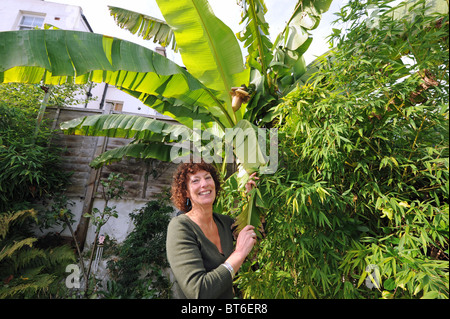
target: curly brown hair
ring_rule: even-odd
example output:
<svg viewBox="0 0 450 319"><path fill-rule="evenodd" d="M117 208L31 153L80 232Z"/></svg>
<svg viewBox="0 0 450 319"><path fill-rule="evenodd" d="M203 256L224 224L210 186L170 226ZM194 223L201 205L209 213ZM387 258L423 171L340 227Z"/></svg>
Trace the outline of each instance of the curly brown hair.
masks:
<svg viewBox="0 0 450 319"><path fill-rule="evenodd" d="M203 161L199 163L183 163L179 165L177 171L175 172L171 190L171 199L176 208L183 212L188 212L192 207L187 205L187 188L188 174L194 174L201 170L206 171L210 173L215 183L216 199L221 189L220 175L218 173L214 165L207 163Z"/></svg>

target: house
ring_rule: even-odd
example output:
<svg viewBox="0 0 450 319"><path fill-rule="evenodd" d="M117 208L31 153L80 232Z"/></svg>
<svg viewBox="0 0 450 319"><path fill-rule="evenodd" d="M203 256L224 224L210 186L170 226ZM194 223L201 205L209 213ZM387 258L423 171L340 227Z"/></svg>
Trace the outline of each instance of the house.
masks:
<svg viewBox="0 0 450 319"><path fill-rule="evenodd" d="M39 0L2 0L0 6L0 31L19 30L29 30L37 27L42 28L46 23L65 30L76 30L80 31L93 32L80 7Z"/></svg>

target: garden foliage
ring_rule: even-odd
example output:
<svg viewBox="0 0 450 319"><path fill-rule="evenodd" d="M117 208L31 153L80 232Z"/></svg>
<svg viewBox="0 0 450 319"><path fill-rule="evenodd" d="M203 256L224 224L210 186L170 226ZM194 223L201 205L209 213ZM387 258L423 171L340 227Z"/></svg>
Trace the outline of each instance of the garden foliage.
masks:
<svg viewBox="0 0 450 319"><path fill-rule="evenodd" d="M268 209L265 218L266 238L260 241L252 260L243 266L237 283L244 297L259 298L449 298L448 260L449 226L449 174L449 135L448 120L449 74L448 15L425 15L425 3L420 1L406 9L402 18L398 18L397 11L377 2L377 20L370 19L370 7L352 0L341 11L339 19L351 26L345 33L335 29L332 38L336 47L322 60L322 68L308 83L287 96L279 108L284 115L278 126L280 131L280 169L272 176L263 177L259 187Z"/></svg>
<svg viewBox="0 0 450 319"><path fill-rule="evenodd" d="M37 128L37 116L44 93L39 86L15 84L1 84L0 89L0 254L0 298L36 298L61 297L66 294L63 279L66 275L65 270L66 265L75 262L76 258L70 247L42 238L37 238L32 229L37 225L44 228L54 225L57 221L56 217L61 215L63 202L67 202L61 193L67 185L70 174L61 168L61 149L51 145L51 140L57 137L45 122ZM62 104L75 103L74 93L79 87L71 84L55 88L49 100L52 104L67 100ZM52 208L44 210L41 203L55 199Z"/></svg>
<svg viewBox="0 0 450 319"><path fill-rule="evenodd" d="M170 284L168 278L162 273L162 269L167 268L168 264L166 256L166 239L167 227L170 220L173 209L168 203L168 198L156 200L152 200L140 209L130 215L135 228L118 247L117 258L112 258L108 263L108 268L111 274L111 280L108 284L109 291L105 297L110 298L168 298L170 295Z"/></svg>
<svg viewBox="0 0 450 319"><path fill-rule="evenodd" d="M37 128L37 118L41 102L44 97L44 92L38 85L20 84L1 84L0 89L0 165L1 169L0 174L0 213L12 210L29 209L31 205L43 199L50 199L55 193L59 193L64 189L70 175L62 169L57 169L60 165L62 148L54 147L50 142L58 137L51 129L51 123L44 123ZM56 104L62 106L79 102L76 96L76 91L83 88L82 86L68 84L53 87L49 100L50 105Z"/></svg>
<svg viewBox="0 0 450 319"><path fill-rule="evenodd" d="M66 276L65 271L66 265L75 262L75 255L69 246L48 247L44 248L37 238L33 237L30 233L26 234L24 230L27 224L30 219L36 219L36 211L32 210L25 210L14 213L8 213L0 214L0 277L2 280L0 287L0 299L9 298L39 298L60 297L65 295L64 285L61 281Z"/></svg>

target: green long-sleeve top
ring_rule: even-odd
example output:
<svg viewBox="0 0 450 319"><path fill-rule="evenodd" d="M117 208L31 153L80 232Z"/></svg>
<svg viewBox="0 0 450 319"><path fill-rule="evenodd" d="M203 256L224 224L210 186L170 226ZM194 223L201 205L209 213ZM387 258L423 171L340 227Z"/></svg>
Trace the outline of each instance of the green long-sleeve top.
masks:
<svg viewBox="0 0 450 319"><path fill-rule="evenodd" d="M202 298L219 299L229 299L233 298L232 279L230 272L222 263L226 260L233 251L233 235L231 229L233 221L229 216L213 213L213 217L218 229L223 254L219 252L218 247L206 237L200 227L186 215L182 214L172 219L169 224L168 228L166 244L168 260L176 280L174 284L175 288L182 297L192 299Z"/></svg>

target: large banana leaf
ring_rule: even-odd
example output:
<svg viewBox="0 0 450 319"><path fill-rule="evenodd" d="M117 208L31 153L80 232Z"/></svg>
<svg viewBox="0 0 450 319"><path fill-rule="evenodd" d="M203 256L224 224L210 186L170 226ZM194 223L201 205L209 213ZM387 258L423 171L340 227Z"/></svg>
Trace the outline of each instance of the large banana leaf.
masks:
<svg viewBox="0 0 450 319"><path fill-rule="evenodd" d="M176 52L177 51L177 47L173 32L169 25L165 22L160 20L143 14L128 10L112 6L108 6L111 15L114 17L115 21L119 27L129 30L132 34L136 34L146 40L153 39L153 43L158 43L165 47L172 44L171 48Z"/></svg>
<svg viewBox="0 0 450 319"><path fill-rule="evenodd" d="M189 129L184 126L165 122L158 120L136 115L118 114L108 114L106 115L101 115L85 116L68 121L61 124L61 129L67 134L94 136L105 136L119 138L129 138L147 141L171 142L177 139L170 136L177 137Z"/></svg>
<svg viewBox="0 0 450 319"><path fill-rule="evenodd" d="M254 188L248 195L249 196L248 200L244 206L241 213L237 217L237 231L241 230L247 225L251 225L255 227L255 231L259 238L261 235L259 229L261 222L260 217L261 219L262 212L261 208L257 206L257 201L261 199L261 195L258 189Z"/></svg>
<svg viewBox="0 0 450 319"><path fill-rule="evenodd" d="M241 0L242 11L242 17L241 24L245 22L245 30L237 34L238 39L243 42L248 51L249 55L247 59L247 62L249 66L259 70L261 74L266 74L269 65L272 59L272 43L269 39L269 26L264 16L267 11L267 9L263 0L253 0L243 1Z"/></svg>
<svg viewBox="0 0 450 319"><path fill-rule="evenodd" d="M309 31L318 27L321 19L321 15L328 10L333 0L299 0L293 13L282 32L278 36L274 43L274 57L271 66L278 75L279 79L278 83L280 91L284 94L295 88L292 84L296 81L308 70L303 55L309 47L313 40L310 35Z"/></svg>
<svg viewBox="0 0 450 319"><path fill-rule="evenodd" d="M174 32L179 50L184 64L191 74L201 81L205 86L221 92L220 98L226 101L226 110L230 116L234 116L231 106L229 91L233 87L249 83L249 70L244 68L242 53L236 38L231 29L215 16L206 0L156 0L166 21ZM232 127L234 124L227 127Z"/></svg>
<svg viewBox="0 0 450 319"><path fill-rule="evenodd" d="M187 106L204 108L207 114L211 112L225 126L233 125L232 118L217 105L222 105L217 96L217 92L206 87L183 68L162 56L148 49L130 42L97 34L76 31L54 30L30 30L28 31L18 31L0 32L0 83L12 82L33 83L58 84L68 82L85 83L89 80L96 82L104 82L140 95L144 94L153 95L159 98L173 98L181 101Z"/></svg>
<svg viewBox="0 0 450 319"><path fill-rule="evenodd" d="M234 144L234 153L237 159L239 170L229 178L235 179L240 188L244 188L251 174L256 172L263 173L268 173L272 167L269 166L270 162L276 160L266 155L266 140L265 131L255 126L247 120L243 119L231 130L227 130L225 137L225 142L228 146L232 141ZM238 231L249 224L258 229L261 223L262 208L265 206L264 201L258 189L254 189L250 192L248 201L247 201L237 219ZM271 149L269 154L278 156L278 148L275 152ZM276 161L279 161L277 156Z"/></svg>
<svg viewBox="0 0 450 319"><path fill-rule="evenodd" d="M110 150L93 160L91 166L97 168L115 161L119 161L125 157L130 157L142 159L149 158L153 158L165 161L174 161L191 153L189 148L185 148L184 142L190 142L194 140L193 130L183 125L174 124L158 120L135 115L121 114L107 114L82 117L60 124L66 134L70 134L92 136L104 136L118 138L125 138L134 140L131 144L116 149ZM208 137L218 141L223 133L217 126L208 127ZM200 141L200 143L207 143L211 146L209 141ZM199 120L196 125L202 124ZM200 147L199 151L203 151Z"/></svg>
<svg viewBox="0 0 450 319"><path fill-rule="evenodd" d="M90 165L95 168L99 168L104 165L119 161L126 157L140 159L153 158L164 161L172 161L179 157L171 154L172 145L166 144L169 143L177 142L179 136L184 136L188 135L190 130L185 126L161 121L136 115L118 114L107 114L103 115L85 116L61 124L61 129L67 134L94 136L103 136L119 138L135 139L132 143L103 153L92 161ZM187 155L185 150L181 155Z"/></svg>
<svg viewBox="0 0 450 319"><path fill-rule="evenodd" d="M268 158L262 151L261 143L264 141L258 136L258 128L256 127L247 120L243 119L237 123L233 130L228 130L228 133L225 138L227 143L230 141L234 141L234 152L239 162L248 174L249 175L259 170L260 168L268 163Z"/></svg>
<svg viewBox="0 0 450 319"><path fill-rule="evenodd" d="M276 106L280 98L295 88L297 84L305 82L305 73L309 76L308 67L305 62L303 55L313 41L308 31L318 27L322 13L328 10L332 0L299 0L292 15L272 46L268 38L268 26L264 19L265 7L263 0L240 0L243 8L243 18L242 22L246 22L246 29L238 36L248 48L249 52L248 63L250 67L256 69L251 71L251 85L255 86L255 93L245 107L244 118L254 123L259 122L259 126L272 121L276 114Z"/></svg>
<svg viewBox="0 0 450 319"><path fill-rule="evenodd" d="M181 148L181 151L174 157L172 145L156 142L151 143L131 143L125 146L104 152L90 163L90 166L97 169L104 165L106 165L120 161L124 158L149 159L156 159L167 162L173 161L179 158L186 156L190 154L190 150Z"/></svg>
<svg viewBox="0 0 450 319"><path fill-rule="evenodd" d="M180 123L188 127L193 127L193 121L197 120L201 121L202 129L206 129L212 127L217 124L222 128L225 128L220 119L223 114L219 108L215 107L209 107L208 109L194 105L186 105L183 101L173 98L166 98L148 94L132 91L122 88L123 91L137 98L147 105L161 114L169 116L175 119Z"/></svg>
<svg viewBox="0 0 450 319"><path fill-rule="evenodd" d="M176 149L181 150L175 156L172 150L173 145L167 143L173 143L177 142L180 136L189 136L191 130L182 125L173 124L153 119L135 115L119 114L109 114L107 115L98 115L81 117L61 124L61 128L64 130L65 134L70 134L92 136L105 136L109 137L134 139L134 141L127 145L106 151L92 161L90 165L97 169L105 165L120 161L124 158L146 159L151 158L169 162L189 154L190 150L179 147Z"/></svg>

